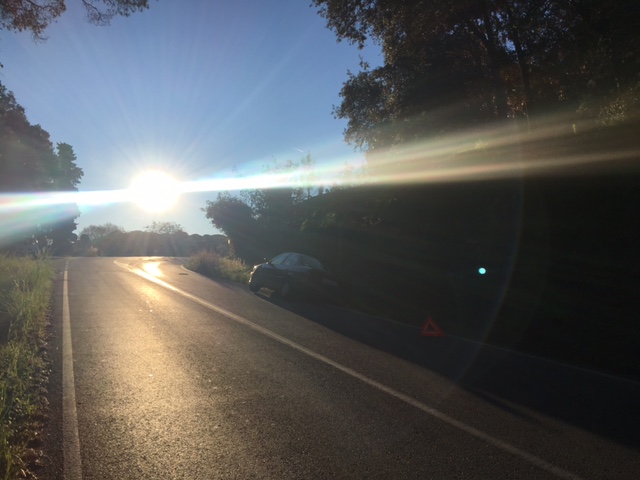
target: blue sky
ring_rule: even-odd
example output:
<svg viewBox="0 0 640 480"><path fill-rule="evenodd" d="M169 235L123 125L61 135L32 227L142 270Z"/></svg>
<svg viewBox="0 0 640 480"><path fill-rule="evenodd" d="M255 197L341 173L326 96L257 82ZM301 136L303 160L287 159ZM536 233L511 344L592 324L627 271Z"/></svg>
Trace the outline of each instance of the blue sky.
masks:
<svg viewBox="0 0 640 480"><path fill-rule="evenodd" d="M25 109L30 123L39 124L51 134L52 141L72 144L84 174L79 190L88 191L127 188L138 172L158 168L185 182L225 178L234 166L244 175L258 173L274 159L296 161L309 152L319 166L362 163L364 156L343 141L345 122L332 118L332 107L340 102L339 92L348 70L359 71L360 54L374 66L381 60L375 47L362 52L347 43L339 43L312 6L304 0L269 2L256 0L220 1L151 1L150 9L127 18L115 18L109 27L96 27L85 22L80 2L69 0L67 12L45 31L48 41L35 43L29 34L0 31L0 79ZM217 233L200 210L215 192L183 194L178 204L165 213L148 213L134 204L124 203L81 207L77 233L87 226L110 222L129 230L141 229L155 221L179 222L188 233Z"/></svg>

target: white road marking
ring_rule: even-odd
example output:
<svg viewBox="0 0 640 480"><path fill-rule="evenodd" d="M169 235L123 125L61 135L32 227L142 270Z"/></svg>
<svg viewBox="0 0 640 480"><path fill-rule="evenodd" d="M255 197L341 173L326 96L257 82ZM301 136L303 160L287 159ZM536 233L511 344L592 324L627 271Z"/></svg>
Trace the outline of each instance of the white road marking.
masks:
<svg viewBox="0 0 640 480"><path fill-rule="evenodd" d="M62 376L63 390L62 394L63 410L62 414L63 444L63 470L65 480L82 480L82 475L80 451L74 381L72 345L68 291L68 260L64 269L63 287L62 363Z"/></svg>
<svg viewBox="0 0 640 480"><path fill-rule="evenodd" d="M330 366L424 412L466 433L482 440L495 447L522 459L539 468L560 478L580 480L580 477L562 468L556 466L538 457L462 422L416 399L395 390L352 369L332 360L280 335L229 311L204 300L155 277L133 266L114 261L115 264L197 303L209 309L225 316L260 333Z"/></svg>

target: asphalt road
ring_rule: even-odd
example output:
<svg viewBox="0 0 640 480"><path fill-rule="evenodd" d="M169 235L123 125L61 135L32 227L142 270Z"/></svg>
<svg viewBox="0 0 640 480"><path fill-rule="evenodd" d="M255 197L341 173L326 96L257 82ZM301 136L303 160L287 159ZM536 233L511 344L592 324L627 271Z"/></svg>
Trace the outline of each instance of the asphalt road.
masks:
<svg viewBox="0 0 640 480"><path fill-rule="evenodd" d="M263 292L254 295L243 285L213 281L183 269L175 258L82 258L56 261L59 272L49 350L52 362L49 421L44 435L45 467L36 473L40 479L288 479L363 478L452 479L637 478L640 473L640 384L626 381L448 337L421 338L419 330L327 305L283 302Z"/></svg>

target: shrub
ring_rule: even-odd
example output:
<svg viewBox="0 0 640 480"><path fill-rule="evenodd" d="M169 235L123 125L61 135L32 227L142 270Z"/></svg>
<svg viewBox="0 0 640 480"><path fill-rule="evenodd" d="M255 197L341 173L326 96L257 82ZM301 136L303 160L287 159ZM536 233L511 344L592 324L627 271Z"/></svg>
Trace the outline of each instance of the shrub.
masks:
<svg viewBox="0 0 640 480"><path fill-rule="evenodd" d="M243 261L237 258L223 256L216 253L203 251L196 254L191 257L185 266L189 269L208 277L225 279L241 283L247 283L249 278L249 269Z"/></svg>

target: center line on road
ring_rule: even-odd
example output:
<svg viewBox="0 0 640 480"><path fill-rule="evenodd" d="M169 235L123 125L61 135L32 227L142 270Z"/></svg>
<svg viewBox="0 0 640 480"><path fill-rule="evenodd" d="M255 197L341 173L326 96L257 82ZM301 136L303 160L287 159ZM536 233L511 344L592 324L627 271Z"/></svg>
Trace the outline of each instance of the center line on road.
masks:
<svg viewBox="0 0 640 480"><path fill-rule="evenodd" d="M115 264L176 293L254 330L332 367L422 411L466 433L482 440L500 449L524 460L560 478L580 480L580 477L562 468L556 466L538 457L462 422L410 396L397 391L352 369L330 359L249 320L180 289L133 266L114 261Z"/></svg>

